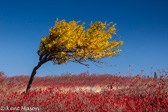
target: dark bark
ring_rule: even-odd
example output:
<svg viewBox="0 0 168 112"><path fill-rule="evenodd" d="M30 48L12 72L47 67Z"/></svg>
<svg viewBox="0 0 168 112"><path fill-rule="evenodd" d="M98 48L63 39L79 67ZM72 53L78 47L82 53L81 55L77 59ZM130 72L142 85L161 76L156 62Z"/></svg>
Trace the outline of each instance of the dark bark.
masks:
<svg viewBox="0 0 168 112"><path fill-rule="evenodd" d="M31 74L31 76L28 83L26 91L26 94L31 87L32 82L36 73L37 69L41 67L41 65L53 59L52 58L52 57L47 58L47 56L45 56L44 59L41 59L37 66L35 66Z"/></svg>
<svg viewBox="0 0 168 112"><path fill-rule="evenodd" d="M28 83L26 91L27 94L27 92L31 87L32 82L36 73L37 69L41 67L40 66L44 63L40 62L39 62L37 66L35 66L31 74L31 76Z"/></svg>

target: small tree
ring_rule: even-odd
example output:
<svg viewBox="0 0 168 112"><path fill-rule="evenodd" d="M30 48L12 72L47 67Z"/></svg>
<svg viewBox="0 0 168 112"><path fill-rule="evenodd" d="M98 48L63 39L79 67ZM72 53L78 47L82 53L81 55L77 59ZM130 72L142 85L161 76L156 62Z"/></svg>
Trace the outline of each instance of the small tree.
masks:
<svg viewBox="0 0 168 112"><path fill-rule="evenodd" d="M119 46L123 44L123 40L118 42L116 40L112 40L112 34L116 34L116 30L115 25L117 25L110 22L109 24L103 23L99 21L94 23L91 22L90 26L89 28L85 30L84 23L85 25L84 21L81 25L77 24L81 21L70 21L69 23L64 20L60 21L57 20L54 26L49 30L50 32L48 36L47 37L43 37L41 40L40 46L38 50L39 60L38 65L34 67L27 87L26 92L30 89L33 79L36 73L36 70L43 64L49 61L53 61L55 65L56 64L61 64L69 62L69 61L78 63L87 66L89 65L83 62L90 61L98 63L102 63L97 59L100 59L106 57L110 57L115 55L119 53L121 50L116 48L121 47Z"/></svg>
<svg viewBox="0 0 168 112"><path fill-rule="evenodd" d="M4 78L3 75L4 77L4 72L0 71L0 83L3 82Z"/></svg>
<svg viewBox="0 0 168 112"><path fill-rule="evenodd" d="M157 74L158 73L154 72L154 78L157 79Z"/></svg>

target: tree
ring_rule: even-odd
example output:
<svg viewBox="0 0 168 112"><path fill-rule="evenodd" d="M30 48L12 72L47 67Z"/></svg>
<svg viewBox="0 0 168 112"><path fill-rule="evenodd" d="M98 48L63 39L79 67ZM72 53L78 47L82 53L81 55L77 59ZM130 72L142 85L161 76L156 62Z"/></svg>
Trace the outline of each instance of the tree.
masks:
<svg viewBox="0 0 168 112"><path fill-rule="evenodd" d="M3 81L4 79L3 75L4 77L4 72L0 71L0 85Z"/></svg>
<svg viewBox="0 0 168 112"><path fill-rule="evenodd" d="M158 73L154 72L154 78L157 79L157 74Z"/></svg>
<svg viewBox="0 0 168 112"><path fill-rule="evenodd" d="M97 63L101 63L99 59L113 56L119 53L122 50L116 48L121 47L119 46L123 44L123 40L118 42L116 40L112 40L112 34L116 34L116 27L115 29L116 24L113 24L111 21L108 25L107 22L103 23L100 21L93 23L91 22L89 28L85 30L84 23L85 25L84 21L80 26L79 23L81 21L70 21L69 23L64 20L60 21L57 20L54 26L49 30L50 32L48 36L47 37L43 37L41 40L40 46L38 50L39 60L38 64L34 68L31 75L26 91L27 92L30 88L34 77L38 68L45 63L49 61L53 61L54 64L61 64L69 62L69 61L78 63L87 66L89 65L83 62L90 61Z"/></svg>

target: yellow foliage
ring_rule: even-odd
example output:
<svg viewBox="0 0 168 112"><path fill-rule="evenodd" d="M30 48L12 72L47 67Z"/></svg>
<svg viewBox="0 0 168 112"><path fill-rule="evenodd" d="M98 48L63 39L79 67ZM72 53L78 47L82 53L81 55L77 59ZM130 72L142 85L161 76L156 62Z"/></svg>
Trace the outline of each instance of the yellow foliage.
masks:
<svg viewBox="0 0 168 112"><path fill-rule="evenodd" d="M119 46L123 44L123 40L118 42L115 40L111 41L112 37L112 34L116 34L116 27L115 29L116 24L113 24L111 21L108 25L107 22L103 23L100 21L93 23L91 22L89 29L85 29L84 25L84 21L81 25L77 24L81 21L74 21L66 22L65 20L59 21L58 22L58 18L54 26L49 30L50 32L48 36L47 37L43 37L41 40L40 49L39 47L38 53L40 56L46 54L51 57L53 57L53 62L57 64L60 64L65 63L69 60L73 61L78 60L85 60L85 61L89 59L100 59L106 57L110 57L114 55L115 55L121 51L119 48L118 50L115 48L121 47Z"/></svg>

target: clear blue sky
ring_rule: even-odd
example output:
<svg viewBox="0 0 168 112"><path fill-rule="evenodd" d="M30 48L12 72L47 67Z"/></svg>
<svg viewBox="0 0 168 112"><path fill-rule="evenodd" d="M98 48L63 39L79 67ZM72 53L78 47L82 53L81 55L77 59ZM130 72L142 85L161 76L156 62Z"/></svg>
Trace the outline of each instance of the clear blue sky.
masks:
<svg viewBox="0 0 168 112"><path fill-rule="evenodd" d="M168 69L168 0L82 0L84 1L76 0L5 0L1 0L0 3L0 71L4 71L6 76L25 75L30 75L34 66L38 63L38 58L37 52L40 42L41 38L48 35L50 29L54 24L57 17L59 20L66 19L67 22L73 20L77 21L81 19L81 20L87 24L90 24L91 20L92 22L99 21L105 22L105 21L117 23L116 27L119 31L117 35L117 39L125 41L122 47L121 47L123 51L116 57L107 58L101 61L109 62L107 64L116 65L115 67L102 66L102 68L98 67L91 63L90 64L90 69L82 65L74 63L69 63L66 65L53 65L51 61L43 65L38 71L36 76L45 76L50 74L59 75L68 72L74 74L82 73L88 70L91 73L103 74L106 73L114 74L119 72L123 75L128 72L129 65L133 65L134 73L136 74L140 73L141 69L144 70L144 74L150 74L150 68L152 65L156 71L156 66L160 69L165 68L163 69Z"/></svg>

